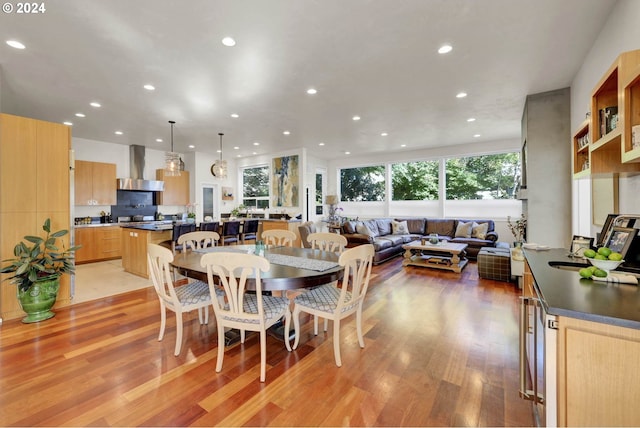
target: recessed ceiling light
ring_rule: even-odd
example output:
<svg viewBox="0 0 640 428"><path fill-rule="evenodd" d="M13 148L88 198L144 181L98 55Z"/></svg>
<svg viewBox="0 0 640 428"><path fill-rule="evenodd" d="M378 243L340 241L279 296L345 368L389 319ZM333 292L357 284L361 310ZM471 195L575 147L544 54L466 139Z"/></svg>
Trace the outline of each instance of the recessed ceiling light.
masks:
<svg viewBox="0 0 640 428"><path fill-rule="evenodd" d="M402 148L406 147L406 144L401 144L401 147L404 147Z"/></svg>
<svg viewBox="0 0 640 428"><path fill-rule="evenodd" d="M254 142L253 144L254 146L258 146L261 144L258 142Z"/></svg>
<svg viewBox="0 0 640 428"><path fill-rule="evenodd" d="M476 121L476 118L470 117L472 118L468 118L467 121L468 122L472 122Z"/></svg>
<svg viewBox="0 0 640 428"><path fill-rule="evenodd" d="M453 48L452 47L452 46L448 44L444 44L438 49L438 53L441 54L445 54L451 52Z"/></svg>
<svg viewBox="0 0 640 428"><path fill-rule="evenodd" d="M121 131L115 131L115 134L118 135L123 135L123 132Z"/></svg>
<svg viewBox="0 0 640 428"><path fill-rule="evenodd" d="M286 135L290 135L290 131L283 131L283 134Z"/></svg>
<svg viewBox="0 0 640 428"><path fill-rule="evenodd" d="M67 121L66 121L62 123L65 125L70 126L74 125L72 124L74 123Z"/></svg>
<svg viewBox="0 0 640 428"><path fill-rule="evenodd" d="M194 149L195 147L195 145L190 145L188 146L190 149Z"/></svg>
<svg viewBox="0 0 640 428"><path fill-rule="evenodd" d="M456 97L459 98L463 98L467 96L467 93L463 92L461 92L457 94Z"/></svg>
<svg viewBox="0 0 640 428"><path fill-rule="evenodd" d="M480 134L474 134L473 137L476 138L480 137L482 135Z"/></svg>
<svg viewBox="0 0 640 428"><path fill-rule="evenodd" d="M20 42L15 40L9 40L5 42L10 46L17 49L25 49L26 46Z"/></svg>
<svg viewBox="0 0 640 428"><path fill-rule="evenodd" d="M222 44L229 47L235 46L236 42L232 37L224 37L222 40Z"/></svg>
<svg viewBox="0 0 640 428"><path fill-rule="evenodd" d="M237 154L236 156L237 158L241 158L242 157L241 154Z"/></svg>
<svg viewBox="0 0 640 428"><path fill-rule="evenodd" d="M233 149L235 150L239 150L239 147L238 146L234 146Z"/></svg>
<svg viewBox="0 0 640 428"><path fill-rule="evenodd" d="M82 113L76 113L75 116L83 118L87 116L86 115Z"/></svg>
<svg viewBox="0 0 640 428"><path fill-rule="evenodd" d="M321 142L317 145L322 146L326 145L325 144L324 142Z"/></svg>
<svg viewBox="0 0 640 428"><path fill-rule="evenodd" d="M257 152L253 151L255 152L252 152L253 155L257 155Z"/></svg>
<svg viewBox="0 0 640 428"><path fill-rule="evenodd" d="M384 137L389 135L388 134L387 132L386 132L382 132L380 135Z"/></svg>
<svg viewBox="0 0 640 428"><path fill-rule="evenodd" d="M163 142L163 139L159 138L158 138L154 141L159 142Z"/></svg>
<svg viewBox="0 0 640 428"><path fill-rule="evenodd" d="M144 87L144 89L151 91L155 90L155 87L153 85L149 84L145 84Z"/></svg>
<svg viewBox="0 0 640 428"><path fill-rule="evenodd" d="M361 117L356 115L357 116L353 116L352 119L353 121L357 121L361 119Z"/></svg>
<svg viewBox="0 0 640 428"><path fill-rule="evenodd" d="M217 149L216 151L217 153L221 153L223 152L219 149Z"/></svg>
<svg viewBox="0 0 640 428"><path fill-rule="evenodd" d="M346 154L344 155L347 155L352 154L350 153L352 152L348 151L343 152Z"/></svg>
<svg viewBox="0 0 640 428"><path fill-rule="evenodd" d="M313 88L310 88L306 90L307 94L313 95L317 93L317 90Z"/></svg>
<svg viewBox="0 0 640 428"><path fill-rule="evenodd" d="M97 108L101 107L101 104L97 102L92 102L89 104L93 107Z"/></svg>
<svg viewBox="0 0 640 428"><path fill-rule="evenodd" d="M236 113L234 113L230 115L232 118L239 118L239 115Z"/></svg>

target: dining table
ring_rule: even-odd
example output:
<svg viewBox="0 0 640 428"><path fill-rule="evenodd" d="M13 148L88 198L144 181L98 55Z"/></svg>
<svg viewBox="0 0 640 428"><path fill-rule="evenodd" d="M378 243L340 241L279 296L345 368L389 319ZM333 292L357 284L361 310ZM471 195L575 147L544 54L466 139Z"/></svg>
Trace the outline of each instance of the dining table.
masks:
<svg viewBox="0 0 640 428"><path fill-rule="evenodd" d="M283 292L318 286L342 279L344 268L338 264L339 255L333 252L307 248L301 248L282 246L265 246L263 256L271 262L269 271L261 273L261 288L263 292ZM175 254L171 264L179 274L204 282L208 282L206 268L202 266L200 262L203 254L213 252L223 253L228 252L255 254L257 249L256 245L236 245L232 246L218 246L183 252ZM235 330L227 330L225 334L225 345L228 346L240 340L239 332ZM268 330L271 336L284 341L284 326L280 323ZM246 289L255 291L255 278L249 276L246 285ZM294 331L289 331L289 341L294 339Z"/></svg>

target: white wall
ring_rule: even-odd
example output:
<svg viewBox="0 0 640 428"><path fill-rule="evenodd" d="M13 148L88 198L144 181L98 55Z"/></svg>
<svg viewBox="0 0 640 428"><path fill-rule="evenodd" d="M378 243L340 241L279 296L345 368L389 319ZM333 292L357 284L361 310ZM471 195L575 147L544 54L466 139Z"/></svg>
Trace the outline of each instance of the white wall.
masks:
<svg viewBox="0 0 640 428"><path fill-rule="evenodd" d="M574 78L571 88L571 125L573 133L585 119L585 114L590 108L590 96L594 87L620 53L632 50L640 49L640 26L638 22L640 15L640 1L634 0L619 0L610 15L594 44L585 59L581 68ZM573 187L573 213L572 224L574 234L593 236L602 228L591 224L591 187L587 180L574 180ZM640 214L640 200L638 196L640 188L640 175L631 177L620 177L619 184L620 212L627 214Z"/></svg>

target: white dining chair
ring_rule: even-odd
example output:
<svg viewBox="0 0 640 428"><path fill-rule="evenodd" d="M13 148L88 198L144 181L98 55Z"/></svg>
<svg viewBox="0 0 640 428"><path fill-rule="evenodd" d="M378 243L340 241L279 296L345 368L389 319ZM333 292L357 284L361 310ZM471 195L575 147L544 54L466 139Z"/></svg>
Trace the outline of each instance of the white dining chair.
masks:
<svg viewBox="0 0 640 428"><path fill-rule="evenodd" d="M218 233L213 231L196 231L184 234L179 237L177 242L184 253L188 250L195 250L204 248L217 246L220 237Z"/></svg>
<svg viewBox="0 0 640 428"><path fill-rule="evenodd" d="M277 229L272 229L262 232L261 236L263 241L267 245L282 246L286 246L293 247L297 237L295 233L291 231L287 230Z"/></svg>
<svg viewBox="0 0 640 428"><path fill-rule="evenodd" d="M335 363L340 368L342 364L340 350L340 321L345 318L355 313L358 340L361 348L365 347L362 331L362 309L370 278L374 250L372 244L364 244L344 251L339 257L339 264L344 267L343 279L339 281L337 287L330 284L323 285L294 297L294 305L293 318L295 329L295 337L293 349L297 349L300 339L301 330L299 318L300 312L305 312L318 317L333 320L333 330L334 353ZM289 337L289 331L285 325L285 338Z"/></svg>
<svg viewBox="0 0 640 428"><path fill-rule="evenodd" d="M208 284L201 281L192 281L180 286L174 286L170 264L174 258L172 251L162 246L148 243L147 258L150 275L156 292L160 302L161 316L160 332L157 341L162 341L164 335L166 323L166 309L172 310L176 315L176 341L174 355L178 356L181 350L183 331L183 325L182 314L197 309L200 324L208 324L209 306L211 302L211 296Z"/></svg>
<svg viewBox="0 0 640 428"><path fill-rule="evenodd" d="M225 339L224 328L240 329L241 343L245 343L245 330L260 332L260 381L264 383L266 376L266 330L285 317L285 329L289 329L291 316L289 308L289 300L281 297L262 295L261 274L270 270L270 263L266 258L254 255L234 252L218 252L204 254L201 259L201 266L206 267L209 286L213 295L218 285L224 290L225 300L217 299L212 302L218 330L218 351L216 367L216 372L221 372L223 364ZM248 276L255 278L255 293L246 291ZM289 342L285 340L287 350L291 350Z"/></svg>

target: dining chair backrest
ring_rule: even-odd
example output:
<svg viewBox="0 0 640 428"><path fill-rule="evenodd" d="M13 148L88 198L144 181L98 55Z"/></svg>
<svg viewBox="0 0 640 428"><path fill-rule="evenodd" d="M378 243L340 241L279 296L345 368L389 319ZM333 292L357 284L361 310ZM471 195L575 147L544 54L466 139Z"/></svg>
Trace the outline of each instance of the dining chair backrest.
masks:
<svg viewBox="0 0 640 428"><path fill-rule="evenodd" d="M182 252L186 252L188 250L194 250L216 246L220 237L217 232L209 231L194 231L196 232L191 232L181 235L178 239L178 244L182 247Z"/></svg>
<svg viewBox="0 0 640 428"><path fill-rule="evenodd" d="M236 243L240 240L239 234L240 236L240 221L227 221L223 222L221 241L221 245L227 245L232 243Z"/></svg>
<svg viewBox="0 0 640 428"><path fill-rule="evenodd" d="M262 232L262 239L266 245L285 246L293 247L296 239L296 235L294 232L287 230L275 229L271 229Z"/></svg>
<svg viewBox="0 0 640 428"><path fill-rule="evenodd" d="M196 228L195 223L182 223L178 224L174 224L172 233L171 246L172 252L175 254L176 251L181 251L182 249L181 245L178 243L178 239L184 234L194 232Z"/></svg>
<svg viewBox="0 0 640 428"><path fill-rule="evenodd" d="M221 372L224 354L224 334L225 328L239 329L243 344L245 337L245 330L260 332L260 358L261 362L260 381L264 382L266 374L266 330L285 317L285 325L288 330L290 321L289 300L285 297L262 295L261 274L270 270L270 263L266 258L251 254L232 252L205 253L201 258L201 266L206 268L210 294L215 295L217 287L223 287L225 299L215 299L212 303L217 322L218 334L218 354L216 366L216 372ZM255 281L254 291L247 292L247 280L251 277ZM286 348L290 350L289 342L285 341Z"/></svg>
<svg viewBox="0 0 640 428"><path fill-rule="evenodd" d="M259 226L259 220L245 220L243 224L242 232L241 237L243 242L253 240L257 240L257 234Z"/></svg>
<svg viewBox="0 0 640 428"><path fill-rule="evenodd" d="M348 241L344 236L335 233L325 232L315 232L317 233L312 233L306 238L311 245L311 248L323 251L329 251L341 254L346 248Z"/></svg>
<svg viewBox="0 0 640 428"><path fill-rule="evenodd" d="M340 282L341 293L336 312L341 313L343 309L356 305L361 307L368 288L374 254L374 249L372 244L364 244L352 248L346 249L340 256L338 262L344 269L343 279Z"/></svg>
<svg viewBox="0 0 640 428"><path fill-rule="evenodd" d="M200 230L203 231L210 231L219 233L219 222L217 221L213 221L211 222L204 222L200 223Z"/></svg>
<svg viewBox="0 0 640 428"><path fill-rule="evenodd" d="M148 244L147 252L148 254L148 261L151 279L158 296L168 307L174 307L178 299L173 285L172 272L170 268L170 264L174 258L170 250L155 244Z"/></svg>

